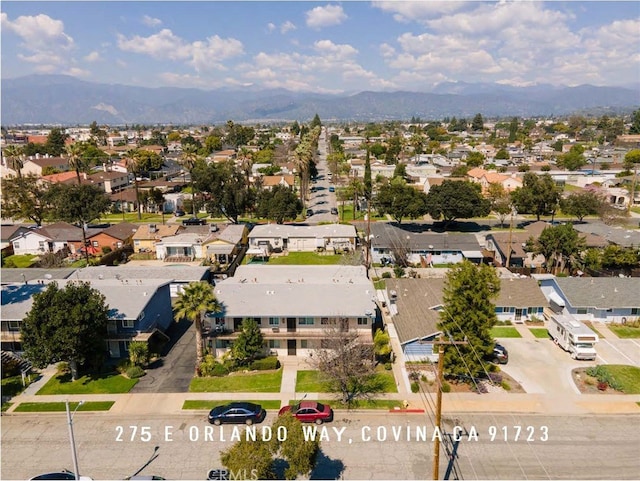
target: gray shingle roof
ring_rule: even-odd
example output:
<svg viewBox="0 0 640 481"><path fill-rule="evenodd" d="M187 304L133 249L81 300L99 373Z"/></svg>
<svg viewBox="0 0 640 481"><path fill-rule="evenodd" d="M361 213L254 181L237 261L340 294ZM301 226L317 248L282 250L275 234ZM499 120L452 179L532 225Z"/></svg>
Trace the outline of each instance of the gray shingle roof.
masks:
<svg viewBox="0 0 640 481"><path fill-rule="evenodd" d="M186 282L197 281L205 279L208 277L209 268L198 266L184 266L180 265L168 266L148 266L132 267L124 265L125 266L96 266L79 269L71 276L74 279L86 280L115 279L128 280L134 284L136 280L143 279L154 279L167 281Z"/></svg>
<svg viewBox="0 0 640 481"><path fill-rule="evenodd" d="M574 228L579 231L585 233L589 233L598 235L604 238L608 241L624 247L636 246L640 246L640 229L635 229L631 230L620 227L609 226L603 223L597 222L589 222L582 224L574 224Z"/></svg>
<svg viewBox="0 0 640 481"><path fill-rule="evenodd" d="M562 292L573 307L592 307L601 309L614 308L625 308L640 307L640 278L580 278L569 277L565 278L557 278L556 281Z"/></svg>
<svg viewBox="0 0 640 481"><path fill-rule="evenodd" d="M481 248L475 235L471 234L458 234L426 232L416 232L409 226L398 227L397 225L390 223L372 223L370 227L372 236L372 247L377 249L388 248L399 246L413 250L438 250L479 251Z"/></svg>
<svg viewBox="0 0 640 481"><path fill-rule="evenodd" d="M354 226L341 224L328 224L313 226L292 225L284 224L267 224L265 225L256 225L249 234L249 238L282 237L282 238L297 237L317 238L332 237L356 237L356 230Z"/></svg>

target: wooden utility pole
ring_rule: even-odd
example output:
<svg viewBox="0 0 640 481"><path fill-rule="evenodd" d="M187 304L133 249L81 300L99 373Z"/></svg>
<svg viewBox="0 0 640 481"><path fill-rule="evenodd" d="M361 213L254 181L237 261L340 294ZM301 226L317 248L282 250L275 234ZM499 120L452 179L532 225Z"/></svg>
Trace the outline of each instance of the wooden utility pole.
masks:
<svg viewBox="0 0 640 481"><path fill-rule="evenodd" d="M438 380L437 387L438 385L436 404L436 428L440 435L442 432L441 422L442 412L442 394L443 376L444 350L442 346L448 345L464 345L469 343L466 341L444 341L444 334L440 334L439 340L434 342L433 345L441 346L438 349L438 368L437 372ZM437 435L434 442L433 480L439 480L439 471L440 439Z"/></svg>

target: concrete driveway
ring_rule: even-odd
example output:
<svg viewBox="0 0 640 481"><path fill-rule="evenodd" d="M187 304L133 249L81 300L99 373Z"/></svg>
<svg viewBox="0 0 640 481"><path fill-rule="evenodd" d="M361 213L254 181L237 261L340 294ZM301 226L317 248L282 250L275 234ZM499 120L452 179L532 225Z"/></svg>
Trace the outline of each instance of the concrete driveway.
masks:
<svg viewBox="0 0 640 481"><path fill-rule="evenodd" d="M172 339L165 347L160 360L155 363L147 370L147 374L141 378L131 392L136 393L171 393L188 392L189 385L194 374L195 362L195 327L187 321L172 324L167 333Z"/></svg>

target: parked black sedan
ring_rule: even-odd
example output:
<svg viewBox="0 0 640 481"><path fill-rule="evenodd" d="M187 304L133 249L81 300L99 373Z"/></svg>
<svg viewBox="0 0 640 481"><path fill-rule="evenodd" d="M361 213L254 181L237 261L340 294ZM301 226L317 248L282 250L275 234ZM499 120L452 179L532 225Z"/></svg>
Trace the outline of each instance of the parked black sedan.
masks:
<svg viewBox="0 0 640 481"><path fill-rule="evenodd" d="M226 405L218 406L211 410L208 416L208 421L212 424L219 425L223 423L244 423L248 425L262 422L266 416L266 412L261 405L247 402L233 402Z"/></svg>

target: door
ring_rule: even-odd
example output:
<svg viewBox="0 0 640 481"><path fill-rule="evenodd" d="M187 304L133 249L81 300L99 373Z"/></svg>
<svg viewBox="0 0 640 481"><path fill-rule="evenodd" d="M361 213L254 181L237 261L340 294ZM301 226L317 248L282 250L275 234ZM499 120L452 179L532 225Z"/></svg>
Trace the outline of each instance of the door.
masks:
<svg viewBox="0 0 640 481"><path fill-rule="evenodd" d="M516 308L515 311L515 320L517 321L521 320L523 311L524 310L520 308Z"/></svg>
<svg viewBox="0 0 640 481"><path fill-rule="evenodd" d="M288 355L293 356L295 356L297 354L296 349L296 340L294 339L288 339L287 342Z"/></svg>
<svg viewBox="0 0 640 481"><path fill-rule="evenodd" d="M287 332L295 332L296 330L296 318L287 318Z"/></svg>
<svg viewBox="0 0 640 481"><path fill-rule="evenodd" d="M120 343L117 341L110 341L108 342L110 357L114 358L118 358L121 356L120 349Z"/></svg>

